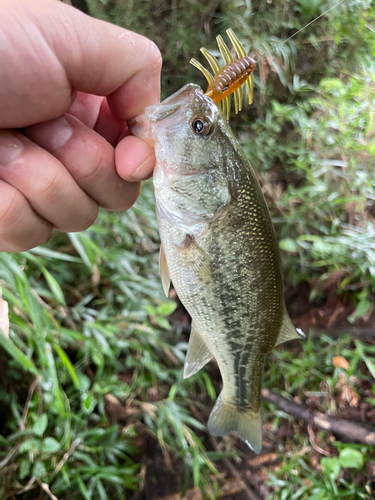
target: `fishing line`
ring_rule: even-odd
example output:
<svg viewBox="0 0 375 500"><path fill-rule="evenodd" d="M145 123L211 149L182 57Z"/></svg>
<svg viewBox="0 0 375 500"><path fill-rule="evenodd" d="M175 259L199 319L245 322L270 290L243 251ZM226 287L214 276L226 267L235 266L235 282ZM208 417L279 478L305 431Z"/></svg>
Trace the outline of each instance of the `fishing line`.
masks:
<svg viewBox="0 0 375 500"><path fill-rule="evenodd" d="M293 38L302 31L306 29L307 27L311 25L319 19L326 15L329 12L337 7L345 1L346 0L340 0L340 1L331 7L314 19L300 29L295 33L285 40L279 44L280 46L286 43ZM256 61L258 63L267 57L267 55L275 51L271 51L267 53L263 56L263 57Z"/></svg>

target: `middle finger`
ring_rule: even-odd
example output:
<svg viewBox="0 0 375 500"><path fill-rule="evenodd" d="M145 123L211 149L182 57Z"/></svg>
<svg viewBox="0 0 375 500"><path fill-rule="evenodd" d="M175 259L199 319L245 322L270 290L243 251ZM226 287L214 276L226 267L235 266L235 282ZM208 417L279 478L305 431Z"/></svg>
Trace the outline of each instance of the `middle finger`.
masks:
<svg viewBox="0 0 375 500"><path fill-rule="evenodd" d="M101 206L110 210L121 211L130 208L137 198L140 191L140 182L128 182L122 179L116 171L114 149L109 142L96 132L92 130L75 117L69 114L65 115L54 120L31 126L27 128L27 135L35 142L47 150L62 162L81 188ZM154 155L152 149L146 146L145 148L137 148L129 153L136 158L135 168L147 161L153 162ZM62 126L70 130L70 136L68 141L63 144L55 141L60 133Z"/></svg>

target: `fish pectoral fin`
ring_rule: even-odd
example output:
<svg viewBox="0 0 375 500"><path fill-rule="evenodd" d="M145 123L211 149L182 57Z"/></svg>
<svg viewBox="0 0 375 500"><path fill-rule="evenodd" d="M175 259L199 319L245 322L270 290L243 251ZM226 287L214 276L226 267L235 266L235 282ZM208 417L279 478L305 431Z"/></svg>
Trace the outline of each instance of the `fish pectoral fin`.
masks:
<svg viewBox="0 0 375 500"><path fill-rule="evenodd" d="M161 277L162 284L164 292L167 297L169 292L171 282L165 253L162 245L160 246L159 261L159 269Z"/></svg>
<svg viewBox="0 0 375 500"><path fill-rule="evenodd" d="M188 378L196 373L214 357L208 349L202 337L196 328L193 320L192 322L190 338L186 359L184 369L184 379Z"/></svg>
<svg viewBox="0 0 375 500"><path fill-rule="evenodd" d="M276 342L275 347L280 344L287 341L295 339L305 339L306 337L305 333L299 328L296 329L292 323L287 312L285 312L283 322L280 331L279 335Z"/></svg>

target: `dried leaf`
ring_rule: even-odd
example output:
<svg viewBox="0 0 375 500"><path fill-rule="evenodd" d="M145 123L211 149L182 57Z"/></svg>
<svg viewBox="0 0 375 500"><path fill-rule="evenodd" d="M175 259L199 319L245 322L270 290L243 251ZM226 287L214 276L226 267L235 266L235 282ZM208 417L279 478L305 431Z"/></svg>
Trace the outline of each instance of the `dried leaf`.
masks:
<svg viewBox="0 0 375 500"><path fill-rule="evenodd" d="M2 297L2 290L0 287L0 334L2 334L6 337L9 338L9 325L8 308L8 304Z"/></svg>
<svg viewBox="0 0 375 500"><path fill-rule="evenodd" d="M358 396L350 383L354 384L356 381L356 377L350 377L350 380L348 381L345 375L341 373L339 376L338 381L335 387L340 390L340 395L341 399L344 403L348 403L352 407L357 407L359 403L359 399Z"/></svg>
<svg viewBox="0 0 375 500"><path fill-rule="evenodd" d="M348 370L350 366L349 363L344 357L340 356L336 356L332 358L332 362L335 367L337 367L341 368L345 370Z"/></svg>

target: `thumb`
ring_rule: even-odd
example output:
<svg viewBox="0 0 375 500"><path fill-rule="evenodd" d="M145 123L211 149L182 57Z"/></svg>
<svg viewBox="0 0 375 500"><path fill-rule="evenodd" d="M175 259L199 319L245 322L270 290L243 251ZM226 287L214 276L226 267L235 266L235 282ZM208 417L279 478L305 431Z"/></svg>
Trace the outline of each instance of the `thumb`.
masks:
<svg viewBox="0 0 375 500"><path fill-rule="evenodd" d="M103 21L94 19L67 5L55 0L2 0L0 7L0 80L2 84L0 91L0 127L16 128L51 119L64 113L73 102L76 90L107 97L112 113L119 119L126 120L141 113L147 105L158 102L160 94L161 55L155 44L142 36Z"/></svg>

